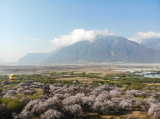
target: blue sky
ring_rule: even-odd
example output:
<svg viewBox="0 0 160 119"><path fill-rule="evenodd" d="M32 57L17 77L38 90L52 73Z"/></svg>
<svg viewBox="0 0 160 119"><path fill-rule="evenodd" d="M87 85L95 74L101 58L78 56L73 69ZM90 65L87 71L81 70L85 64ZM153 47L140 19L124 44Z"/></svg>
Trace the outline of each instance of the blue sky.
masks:
<svg viewBox="0 0 160 119"><path fill-rule="evenodd" d="M146 33L150 31L155 32L155 33L160 32L160 0L0 0L0 60L2 59L8 62L14 62L27 53L45 52L49 52L53 50L55 46L51 41L64 35L70 34L72 32L76 29L93 30L101 30L108 29L109 32L114 32L114 34L128 38L132 37L138 32L142 32Z"/></svg>

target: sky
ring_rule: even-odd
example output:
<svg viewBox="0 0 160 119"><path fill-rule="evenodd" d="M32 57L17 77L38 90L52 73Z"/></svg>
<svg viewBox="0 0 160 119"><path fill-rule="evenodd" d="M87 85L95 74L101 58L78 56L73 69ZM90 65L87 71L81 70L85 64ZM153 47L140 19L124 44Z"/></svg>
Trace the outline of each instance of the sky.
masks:
<svg viewBox="0 0 160 119"><path fill-rule="evenodd" d="M108 35L112 34L130 39L131 40L139 40L150 37L160 37L160 0L0 0L0 63L4 62L15 62L28 53L38 53L42 52L47 53L52 51L58 47L65 46L72 44L78 41L92 39L97 35Z"/></svg>

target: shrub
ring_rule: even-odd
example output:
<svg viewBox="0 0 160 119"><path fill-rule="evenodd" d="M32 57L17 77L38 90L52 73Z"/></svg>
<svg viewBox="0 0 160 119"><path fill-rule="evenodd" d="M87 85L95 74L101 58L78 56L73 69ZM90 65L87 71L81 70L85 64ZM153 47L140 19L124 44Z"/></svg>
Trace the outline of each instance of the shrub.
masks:
<svg viewBox="0 0 160 119"><path fill-rule="evenodd" d="M14 112L20 112L21 111L23 107L21 102L16 100L14 100L10 102L7 104L7 109L8 109Z"/></svg>

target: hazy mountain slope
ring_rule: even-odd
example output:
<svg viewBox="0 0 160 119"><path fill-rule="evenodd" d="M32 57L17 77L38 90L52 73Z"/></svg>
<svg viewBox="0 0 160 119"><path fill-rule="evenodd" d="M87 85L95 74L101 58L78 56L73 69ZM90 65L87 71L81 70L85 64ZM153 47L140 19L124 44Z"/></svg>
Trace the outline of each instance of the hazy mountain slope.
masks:
<svg viewBox="0 0 160 119"><path fill-rule="evenodd" d="M31 64L37 63L41 63L45 61L48 57L56 53L59 49L55 50L49 53L28 53L17 62L21 64L22 63L26 64L33 63Z"/></svg>
<svg viewBox="0 0 160 119"><path fill-rule="evenodd" d="M160 54L158 51L151 49L145 47L135 42L131 41L128 40L122 37L112 36L105 36L107 37L98 36L96 40L92 42L86 41L81 41L67 47L63 48L53 55L51 55L46 61L45 59L45 63L70 63L78 61L97 62L107 62L105 61L112 62L146 62L160 62Z"/></svg>
<svg viewBox="0 0 160 119"><path fill-rule="evenodd" d="M27 54L18 61L18 63L37 63L42 62L47 58L45 57L49 57L47 53L29 53Z"/></svg>
<svg viewBox="0 0 160 119"><path fill-rule="evenodd" d="M160 50L160 38L154 38L150 39L146 39L141 42L141 44L149 48L153 49Z"/></svg>

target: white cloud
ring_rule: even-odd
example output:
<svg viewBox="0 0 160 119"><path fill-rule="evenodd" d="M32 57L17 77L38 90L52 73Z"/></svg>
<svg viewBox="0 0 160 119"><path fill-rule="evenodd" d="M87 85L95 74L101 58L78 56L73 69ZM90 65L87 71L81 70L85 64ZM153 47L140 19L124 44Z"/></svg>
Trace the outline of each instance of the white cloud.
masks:
<svg viewBox="0 0 160 119"><path fill-rule="evenodd" d="M77 29L73 30L70 34L66 35L63 35L57 38L55 38L49 42L53 44L53 49L55 49L59 47L66 46L73 44L79 41L85 41L83 40L93 41L96 37L98 35L105 35L103 36L109 35L113 35L113 33L108 33L110 32L106 29L102 30L89 30L87 31L83 29Z"/></svg>
<svg viewBox="0 0 160 119"><path fill-rule="evenodd" d="M152 31L150 31L145 33L143 32L138 32L135 34L136 35L128 39L139 43L141 42L145 39L154 38L160 38L160 32L157 33Z"/></svg>

